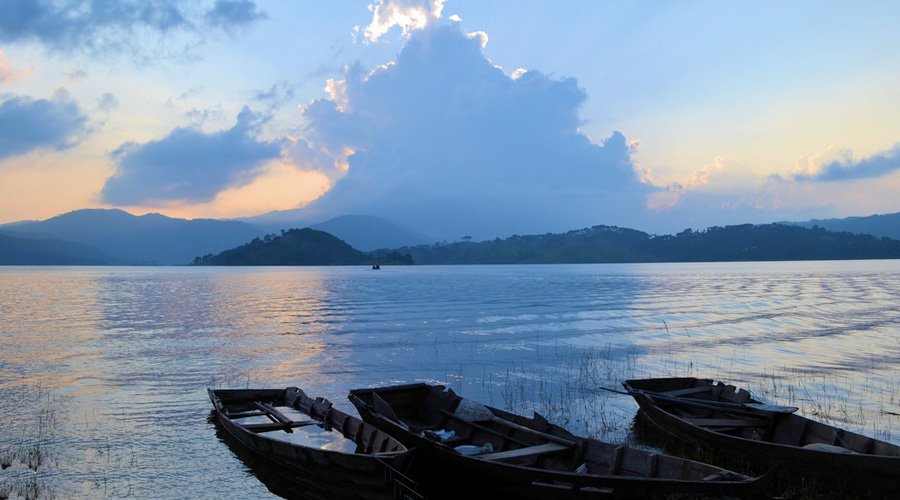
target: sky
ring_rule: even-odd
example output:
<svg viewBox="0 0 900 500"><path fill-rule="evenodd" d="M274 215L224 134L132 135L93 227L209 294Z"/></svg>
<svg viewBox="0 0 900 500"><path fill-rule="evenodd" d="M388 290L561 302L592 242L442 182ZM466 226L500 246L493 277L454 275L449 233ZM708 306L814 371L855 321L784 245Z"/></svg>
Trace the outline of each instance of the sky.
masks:
<svg viewBox="0 0 900 500"><path fill-rule="evenodd" d="M448 239L556 232L602 224L636 228L657 234L721 225L900 212L900 30L895 29L900 4L892 1L573 1L377 0L330 2L261 0L0 0L0 223L47 218L81 208L121 208L136 214L155 212L183 218L241 218L270 213L313 223L344 214L376 215Z"/></svg>

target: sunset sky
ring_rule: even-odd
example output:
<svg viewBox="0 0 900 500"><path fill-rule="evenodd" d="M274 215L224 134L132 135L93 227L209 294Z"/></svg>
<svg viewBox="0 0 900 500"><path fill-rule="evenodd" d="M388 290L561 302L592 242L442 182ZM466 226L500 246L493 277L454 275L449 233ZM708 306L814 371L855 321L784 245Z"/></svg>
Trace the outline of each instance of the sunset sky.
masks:
<svg viewBox="0 0 900 500"><path fill-rule="evenodd" d="M374 214L438 235L502 236L609 224L660 232L727 224L900 212L900 3L892 1L621 1L548 1L402 0L362 1L0 0L0 223L46 218L82 207L119 207L136 214L158 212L175 217L234 218L305 207L298 216L314 222L341 214Z"/></svg>

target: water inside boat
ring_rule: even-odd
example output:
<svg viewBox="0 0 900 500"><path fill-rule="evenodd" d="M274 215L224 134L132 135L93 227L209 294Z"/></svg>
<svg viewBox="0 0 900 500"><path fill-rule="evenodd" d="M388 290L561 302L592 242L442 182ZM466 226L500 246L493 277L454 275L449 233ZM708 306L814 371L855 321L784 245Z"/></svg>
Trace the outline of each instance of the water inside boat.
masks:
<svg viewBox="0 0 900 500"><path fill-rule="evenodd" d="M327 428L321 423L298 427L294 427L290 433L282 429L277 429L260 433L266 437L303 446L345 453L356 453L358 446L353 440L347 438L338 430L331 428ZM293 421L303 421L310 420L309 416L293 408L285 406L277 406L274 408ZM233 419L234 422L242 425L267 423L272 422L265 415Z"/></svg>

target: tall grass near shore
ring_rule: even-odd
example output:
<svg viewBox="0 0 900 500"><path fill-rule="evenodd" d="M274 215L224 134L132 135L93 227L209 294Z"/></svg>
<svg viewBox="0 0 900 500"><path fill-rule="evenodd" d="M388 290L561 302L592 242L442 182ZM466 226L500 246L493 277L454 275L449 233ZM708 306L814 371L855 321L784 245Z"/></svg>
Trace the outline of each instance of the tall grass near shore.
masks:
<svg viewBox="0 0 900 500"><path fill-rule="evenodd" d="M49 476L49 471L58 461L58 443L57 434L59 427L59 399L51 392L40 386L26 385L7 393L5 404L7 410L0 414L0 493L0 500L11 498L37 499L42 498L56 498Z"/></svg>
<svg viewBox="0 0 900 500"><path fill-rule="evenodd" d="M463 365L447 375L450 385L467 396L485 398L490 405L525 415L535 411L575 433L614 442L637 444L631 428L637 406L630 397L603 391L600 387L619 389L626 379L679 376L717 379L750 390L756 398L771 403L797 406L801 415L885 441L895 442L900 424L900 371L894 369L889 358L868 357L865 366L834 369L812 365L790 366L755 365L744 360L738 347L700 350L691 345L691 335L685 331L676 340L670 340L668 325L663 325L667 334L663 342L651 347L623 347L608 343L599 347L576 348L537 342L518 359L511 360L507 366L483 368L478 373L468 373Z"/></svg>

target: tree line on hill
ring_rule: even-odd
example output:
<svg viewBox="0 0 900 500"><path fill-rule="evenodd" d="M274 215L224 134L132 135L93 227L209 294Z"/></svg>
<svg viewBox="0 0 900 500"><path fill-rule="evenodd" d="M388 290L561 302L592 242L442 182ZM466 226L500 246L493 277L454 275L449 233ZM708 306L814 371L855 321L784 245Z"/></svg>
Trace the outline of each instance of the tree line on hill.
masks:
<svg viewBox="0 0 900 500"><path fill-rule="evenodd" d="M256 237L248 243L215 255L211 254L195 257L193 265L312 265L413 264L412 258L407 254L402 254L396 251L382 250L371 252L360 252L342 240L326 232L308 228L298 229L282 230L280 234L269 234L262 238Z"/></svg>
<svg viewBox="0 0 900 500"><path fill-rule="evenodd" d="M866 235L830 232L818 227L810 229L782 224L753 225L745 224L696 231L689 229L674 235L654 235L631 229L608 226L597 226L565 233L524 236L514 235L508 238L482 242L465 241L447 244L424 245L400 248L401 252L410 254L417 264L499 264L685 262L877 259L900 258L900 241Z"/></svg>
<svg viewBox="0 0 900 500"><path fill-rule="evenodd" d="M811 229L783 224L744 224L696 231L689 229L674 235L654 235L631 229L608 226L597 226L565 233L523 236L516 235L503 239L479 242L466 241L404 247L399 249L361 252L328 233L307 228L290 230L260 238L230 250L195 258L193 265L347 265L370 264L486 264L689 262L806 260L885 259L900 258L900 241L884 237L832 232L816 227Z"/></svg>

